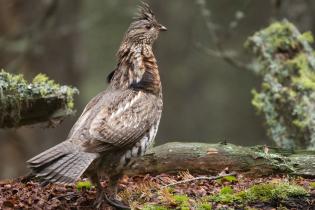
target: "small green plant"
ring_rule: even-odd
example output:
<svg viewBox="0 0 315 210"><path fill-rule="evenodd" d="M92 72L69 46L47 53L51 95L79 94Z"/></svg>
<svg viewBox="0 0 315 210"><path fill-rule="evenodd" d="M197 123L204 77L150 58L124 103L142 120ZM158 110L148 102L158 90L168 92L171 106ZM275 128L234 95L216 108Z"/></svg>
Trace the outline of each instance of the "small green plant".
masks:
<svg viewBox="0 0 315 210"><path fill-rule="evenodd" d="M187 195L174 195L173 197L178 207L182 210L188 210L190 209L189 198Z"/></svg>
<svg viewBox="0 0 315 210"><path fill-rule="evenodd" d="M92 185L90 181L80 181L76 183L76 186L77 190L81 191L82 190L86 189L87 190L91 189Z"/></svg>
<svg viewBox="0 0 315 210"><path fill-rule="evenodd" d="M233 190L230 186L226 186L222 188L220 192L222 194L232 194L235 192Z"/></svg>
<svg viewBox="0 0 315 210"><path fill-rule="evenodd" d="M226 204L230 204L241 200L240 196L238 194L234 193L234 190L229 186L224 186L219 193L214 195L209 196L209 200L213 202Z"/></svg>
<svg viewBox="0 0 315 210"><path fill-rule="evenodd" d="M212 205L210 203L200 202L202 203L198 204L196 209L199 210L212 210Z"/></svg>
<svg viewBox="0 0 315 210"><path fill-rule="evenodd" d="M225 181L230 182L237 182L237 178L234 176L229 175L231 176L227 176L214 180L218 183L221 184Z"/></svg>
<svg viewBox="0 0 315 210"><path fill-rule="evenodd" d="M228 181L229 182L236 182L237 180L238 179L234 176L229 175L231 176L226 176L221 179Z"/></svg>
<svg viewBox="0 0 315 210"><path fill-rule="evenodd" d="M147 205L142 208L144 210L170 210L168 208L160 205Z"/></svg>

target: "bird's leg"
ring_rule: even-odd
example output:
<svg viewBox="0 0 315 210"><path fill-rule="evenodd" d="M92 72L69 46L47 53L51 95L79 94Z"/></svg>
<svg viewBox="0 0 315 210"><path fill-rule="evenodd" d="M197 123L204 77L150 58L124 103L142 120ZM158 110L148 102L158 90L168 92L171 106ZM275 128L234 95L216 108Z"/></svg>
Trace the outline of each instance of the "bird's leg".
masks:
<svg viewBox="0 0 315 210"><path fill-rule="evenodd" d="M105 198L108 203L113 206L117 208L118 209L130 209L130 207L125 205L121 201L117 199L118 181L121 177L121 174L118 175L110 176L109 183L108 187L111 194L111 195L109 198L105 193Z"/></svg>
<svg viewBox="0 0 315 210"><path fill-rule="evenodd" d="M100 179L97 173L94 173L90 174L90 179L92 183L96 186L97 191L96 196L96 200L94 201L94 205L96 209L100 209L101 206L105 197L106 197L105 195L105 191L101 184Z"/></svg>
<svg viewBox="0 0 315 210"><path fill-rule="evenodd" d="M96 209L99 209L102 205L103 201L104 203L104 197L105 199L106 195L104 188L101 185L100 181L99 180L97 186L96 184L97 190L96 200L94 202L94 207L95 205Z"/></svg>

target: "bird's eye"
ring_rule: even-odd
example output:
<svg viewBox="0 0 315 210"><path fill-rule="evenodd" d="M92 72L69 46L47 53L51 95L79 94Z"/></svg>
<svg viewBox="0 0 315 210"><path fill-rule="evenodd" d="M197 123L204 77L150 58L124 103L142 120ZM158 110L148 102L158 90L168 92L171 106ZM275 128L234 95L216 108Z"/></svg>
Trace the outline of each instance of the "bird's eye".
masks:
<svg viewBox="0 0 315 210"><path fill-rule="evenodd" d="M146 25L145 28L149 30L150 29L152 28L152 25Z"/></svg>

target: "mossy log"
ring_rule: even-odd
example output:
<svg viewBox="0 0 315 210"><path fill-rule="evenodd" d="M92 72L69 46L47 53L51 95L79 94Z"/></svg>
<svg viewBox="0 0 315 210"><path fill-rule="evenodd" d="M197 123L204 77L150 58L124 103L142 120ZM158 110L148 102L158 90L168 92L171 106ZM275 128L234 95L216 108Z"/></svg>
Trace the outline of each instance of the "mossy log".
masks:
<svg viewBox="0 0 315 210"><path fill-rule="evenodd" d="M265 176L273 174L287 174L296 175L304 177L315 177L315 151L303 151L295 152L288 150L267 148L263 146L249 147L238 146L231 144L223 144L189 143L171 142L153 148L144 156L138 159L133 165L131 170L127 169L126 174L130 175L141 174L158 174L166 172L168 173L177 172L183 170L188 170L193 173L204 174L217 174L226 169L232 172L242 173L251 176Z"/></svg>
<svg viewBox="0 0 315 210"><path fill-rule="evenodd" d="M25 81L22 75L13 75L2 70L0 74L0 128L9 128L38 123L48 122L48 125L54 125L59 122L64 118L74 113L73 106L74 108L73 99L74 95L78 93L78 89L57 84L53 80L49 80L47 76L40 74L35 77L31 83Z"/></svg>

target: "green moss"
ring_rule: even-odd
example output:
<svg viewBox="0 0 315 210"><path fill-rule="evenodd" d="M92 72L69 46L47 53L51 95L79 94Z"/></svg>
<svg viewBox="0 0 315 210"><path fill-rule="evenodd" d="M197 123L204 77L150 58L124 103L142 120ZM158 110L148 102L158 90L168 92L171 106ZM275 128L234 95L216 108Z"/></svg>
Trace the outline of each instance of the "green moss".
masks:
<svg viewBox="0 0 315 210"><path fill-rule="evenodd" d="M308 192L302 187L294 184L286 183L261 183L263 184L258 184L239 192L235 192L231 186L225 186L221 188L220 192L209 196L205 196L201 198L197 199L190 198L186 195L182 195L170 194L164 195L163 202L161 199L161 204L148 204L142 209L151 210L161 210L176 209L187 210L191 209L204 210L211 210L213 205L221 204L226 205L230 205L242 207L257 202L268 202L277 201L279 202L284 201L292 197L303 197L308 195Z"/></svg>
<svg viewBox="0 0 315 210"><path fill-rule="evenodd" d="M228 186L221 189L220 193L215 194L208 197L208 201L224 204L228 204L239 203L246 204L250 202L268 202L274 200L284 200L290 197L294 197L305 196L307 195L307 191L303 187L291 184L285 183L274 184L272 183L265 184L261 184L255 185L251 187L246 190L239 192L234 192L232 188Z"/></svg>
<svg viewBox="0 0 315 210"><path fill-rule="evenodd" d="M187 195L169 194L168 197L168 203L166 203L163 205L158 205L152 204L144 205L146 206L142 209L153 210L157 210L172 209L189 210L191 209L191 205L189 202L189 198Z"/></svg>
<svg viewBox="0 0 315 210"><path fill-rule="evenodd" d="M292 36L292 30L294 29L294 25L286 21L282 21L284 22L275 22L265 29L260 31L256 33L245 42L245 47L248 48L252 48L255 53L259 53L259 47L256 46L256 43L263 44L266 50L268 50L268 53L273 53L280 49L285 50L294 49L298 47L299 45L297 39Z"/></svg>
<svg viewBox="0 0 315 210"><path fill-rule="evenodd" d="M230 186L226 186L222 188L220 192L220 194L233 194L234 191L233 190Z"/></svg>
<svg viewBox="0 0 315 210"><path fill-rule="evenodd" d="M234 176L226 176L221 179L223 179L229 182L236 182L237 180L238 179Z"/></svg>
<svg viewBox="0 0 315 210"><path fill-rule="evenodd" d="M4 91L10 92L12 91L14 92L19 90L21 88L18 88L24 86L28 83L24 80L23 75L20 74L14 75L7 72L6 72L2 69L0 73L0 86L3 92Z"/></svg>
<svg viewBox="0 0 315 210"><path fill-rule="evenodd" d="M257 90L252 90L252 104L259 114L263 115L267 126L269 135L279 147L290 149L301 148L315 149L315 114L312 110L315 103L315 59L313 51L309 43L313 41L313 36L308 32L301 34L294 25L287 21L273 23L268 27L256 33L247 40L246 45L252 52L256 54L259 69L254 71L262 76L261 88Z"/></svg>
<svg viewBox="0 0 315 210"><path fill-rule="evenodd" d="M257 111L259 113L263 110L264 104L264 103L262 99L260 94L254 89L253 88L252 92L251 92L253 97L251 102L254 107Z"/></svg>
<svg viewBox="0 0 315 210"><path fill-rule="evenodd" d="M303 89L308 89L315 90L315 74L314 70L310 68L308 59L304 53L301 53L298 55L293 59L288 61L287 63L289 68L293 68L297 74L291 78L294 86L295 84L298 88Z"/></svg>
<svg viewBox="0 0 315 210"><path fill-rule="evenodd" d="M306 120L302 120L296 119L292 121L292 124L298 128L299 128L303 129L307 127L308 123L308 121Z"/></svg>
<svg viewBox="0 0 315 210"><path fill-rule="evenodd" d="M14 120L16 125L18 124L21 119L20 115L21 109L21 104L26 103L32 100L36 100L42 98L58 98L64 101L64 108L68 114L72 114L74 106L74 95L78 93L78 89L67 86L61 86L48 78L45 74L39 74L35 77L31 83L29 83L25 80L21 74L16 75L0 70L0 110L2 114L0 118L0 127L4 127L3 122L7 119ZM61 109L63 107L58 107Z"/></svg>
<svg viewBox="0 0 315 210"><path fill-rule="evenodd" d="M220 193L213 195L209 196L209 200L212 202L227 204L235 203L236 202L241 201L241 197L238 194L234 193L233 189L229 186L226 186L221 189Z"/></svg>
<svg viewBox="0 0 315 210"><path fill-rule="evenodd" d="M87 189L87 190L91 189L92 185L90 181L80 181L76 183L76 186L77 190L82 191L80 190Z"/></svg>
<svg viewBox="0 0 315 210"><path fill-rule="evenodd" d="M277 184L267 183L268 184L263 184L255 185L250 188L241 196L248 201L262 201L264 202L272 200L283 200L288 198L291 197L306 196L307 192L304 188L300 186L287 183L281 183Z"/></svg>
<svg viewBox="0 0 315 210"><path fill-rule="evenodd" d="M179 209L180 208L182 210L188 210L190 209L189 198L187 195L174 195L173 198L175 201Z"/></svg>
<svg viewBox="0 0 315 210"><path fill-rule="evenodd" d="M168 208L160 205L147 205L142 208L144 210L168 210Z"/></svg>
<svg viewBox="0 0 315 210"><path fill-rule="evenodd" d="M294 27L291 23L287 22L284 23L276 22L272 24L264 31L267 36L268 34L268 44L274 47L275 48L280 48L284 49L295 48L297 44L293 39L290 39L290 38L292 34L292 28Z"/></svg>
<svg viewBox="0 0 315 210"><path fill-rule="evenodd" d="M259 184L261 185L256 185L247 190L246 192L242 194L242 197L250 201L261 201L265 202L270 200L273 199L274 195L272 192L274 188L274 185L268 184Z"/></svg>
<svg viewBox="0 0 315 210"><path fill-rule="evenodd" d="M269 91L271 89L270 84L269 84L265 82L263 82L262 85L262 89L265 91Z"/></svg>
<svg viewBox="0 0 315 210"><path fill-rule="evenodd" d="M32 82L33 83L45 83L50 80L49 79L47 76L47 75L40 73L39 74L35 76Z"/></svg>
<svg viewBox="0 0 315 210"><path fill-rule="evenodd" d="M305 32L299 36L299 40L309 42L307 43L312 43L314 42L314 38L311 32L310 31L306 31L308 32Z"/></svg>
<svg viewBox="0 0 315 210"><path fill-rule="evenodd" d="M198 204L196 208L198 210L212 210L212 205L209 203L205 203L201 202L203 203Z"/></svg>
<svg viewBox="0 0 315 210"><path fill-rule="evenodd" d="M234 176L226 176L219 179L217 179L214 181L220 184L222 184L223 181L232 182L237 182L237 178Z"/></svg>
<svg viewBox="0 0 315 210"><path fill-rule="evenodd" d="M74 95L78 94L79 93L78 89L74 88L67 88L66 97L67 95L67 108L70 110L74 109Z"/></svg>
<svg viewBox="0 0 315 210"><path fill-rule="evenodd" d="M60 89L60 85L56 83L55 82L54 80L50 80L47 76L47 75L41 73L37 75L36 75L33 80L32 83L33 86L38 88L39 92L42 97L45 97L50 95L54 92L59 90Z"/></svg>
<svg viewBox="0 0 315 210"><path fill-rule="evenodd" d="M273 192L276 198L281 199L286 199L290 197L308 196L308 192L302 187L297 185L286 183L281 183L283 184L278 184L272 192Z"/></svg>
<svg viewBox="0 0 315 210"><path fill-rule="evenodd" d="M187 195L174 195L174 199L176 202L181 204L184 203L188 202L189 199Z"/></svg>
<svg viewBox="0 0 315 210"><path fill-rule="evenodd" d="M314 189L315 189L315 182L311 182L310 185L311 188Z"/></svg>

